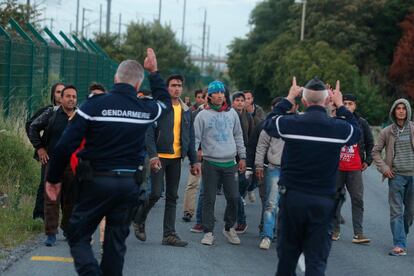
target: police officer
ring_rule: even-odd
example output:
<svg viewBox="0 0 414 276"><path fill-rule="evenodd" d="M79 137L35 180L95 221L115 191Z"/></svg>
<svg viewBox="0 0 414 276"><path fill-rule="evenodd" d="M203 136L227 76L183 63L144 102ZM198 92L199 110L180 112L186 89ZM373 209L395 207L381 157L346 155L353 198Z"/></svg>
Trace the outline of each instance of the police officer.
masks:
<svg viewBox="0 0 414 276"><path fill-rule="evenodd" d="M305 257L306 275L324 275L331 244L331 222L334 214L335 202L334 197L336 190L335 180L339 162L339 153L343 145L352 145L358 142L360 134L358 124L353 115L343 105L338 81L335 91L329 91L319 79L315 78L308 82L304 88L298 87L294 77L288 96L279 103L268 117L264 129L271 136L285 140L285 145L282 156L280 181L279 182L281 195L279 216L280 220L277 244L277 249L279 262L276 275L294 275L299 257L303 251ZM302 103L308 108L303 114L284 116L292 107L295 102L295 98L301 95L303 89ZM337 110L337 116L343 119L329 117L325 108L331 99Z"/></svg>
<svg viewBox="0 0 414 276"><path fill-rule="evenodd" d="M144 161L144 135L147 127L159 118L161 114L171 108L171 100L165 85L158 72L156 57L152 49L148 49L144 66L150 73L149 80L154 100L137 98L137 92L142 82L144 75L143 67L136 61L132 60L123 61L118 67L115 77L113 90L106 94L98 95L89 99L79 108L77 115L67 129L56 147L50 162L50 169L47 176L46 191L50 198L56 200L58 192L61 188L61 176L71 154L79 145L84 136L86 140L85 148L76 155L82 160L78 168L77 174L81 179L79 197L72 214L68 234L68 241L78 275L122 275L122 271L126 249L125 240L128 235L132 210L138 197L139 187L134 179L135 175L138 179L139 173L135 170ZM105 237L102 260L99 266L93 254L90 243L92 235L104 216L106 217Z"/></svg>

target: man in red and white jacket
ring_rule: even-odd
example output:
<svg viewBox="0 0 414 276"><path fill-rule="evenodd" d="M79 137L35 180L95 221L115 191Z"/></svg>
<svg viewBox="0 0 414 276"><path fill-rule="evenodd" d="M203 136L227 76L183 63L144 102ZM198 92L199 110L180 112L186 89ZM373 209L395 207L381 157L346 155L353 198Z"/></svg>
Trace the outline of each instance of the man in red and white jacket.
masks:
<svg viewBox="0 0 414 276"><path fill-rule="evenodd" d="M374 144L371 130L366 120L354 113L357 107L356 98L353 94L344 94L343 99L344 106L353 113L361 130L361 134L359 142L354 145L342 147L340 154L340 159L337 177L337 195L339 202L337 206L333 223L334 230L332 236L333 241L339 240L340 236L340 228L341 208L345 200L346 191L347 189L351 197L352 213L352 219L354 234L352 242L356 244L366 244L370 242L370 239L363 235L363 221L364 205L363 196L364 188L363 184L362 173L372 162L371 152Z"/></svg>

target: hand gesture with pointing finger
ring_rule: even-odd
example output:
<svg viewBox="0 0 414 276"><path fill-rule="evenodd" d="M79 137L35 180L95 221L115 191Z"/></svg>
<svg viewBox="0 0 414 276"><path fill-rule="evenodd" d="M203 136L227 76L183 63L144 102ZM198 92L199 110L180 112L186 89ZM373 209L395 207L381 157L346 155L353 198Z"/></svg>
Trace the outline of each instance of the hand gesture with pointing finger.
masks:
<svg viewBox="0 0 414 276"><path fill-rule="evenodd" d="M156 56L153 49L152 48L148 48L147 51L147 56L144 61L144 68L150 72L151 73L153 73L157 71L158 70L157 65L157 61Z"/></svg>
<svg viewBox="0 0 414 276"><path fill-rule="evenodd" d="M302 87L298 86L296 82L296 77L293 77L292 82L292 86L290 87L289 94L288 93L287 99L293 104L295 104L295 99L296 97L300 97L302 93Z"/></svg>
<svg viewBox="0 0 414 276"><path fill-rule="evenodd" d="M331 99L334 104L336 107L337 108L341 107L343 105L343 101L342 94L340 90L340 83L337 79L336 86L335 90L332 91Z"/></svg>

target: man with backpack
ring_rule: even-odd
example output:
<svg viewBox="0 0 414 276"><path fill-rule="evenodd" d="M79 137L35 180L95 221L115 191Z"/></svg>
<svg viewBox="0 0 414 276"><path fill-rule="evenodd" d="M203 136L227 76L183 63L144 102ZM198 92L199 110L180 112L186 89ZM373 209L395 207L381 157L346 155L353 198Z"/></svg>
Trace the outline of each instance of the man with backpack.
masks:
<svg viewBox="0 0 414 276"><path fill-rule="evenodd" d="M75 109L77 101L77 91L76 87L70 85L63 88L61 95L61 105L56 107L51 107L47 109L30 124L29 131L29 139L38 154L39 160L45 168L45 174L47 174L49 157L53 152L55 146L59 140L70 119L75 113ZM46 246L53 246L56 242L56 237L59 219L59 201L51 201L48 196L44 193L44 214L45 232L47 236L45 243ZM60 196L60 202L66 202L62 206L62 220L61 227L65 234L72 209L72 200L62 198L70 194L64 192L68 190L73 179L73 174L68 165L64 175L63 186L64 186L62 194ZM43 130L43 136L39 135Z"/></svg>

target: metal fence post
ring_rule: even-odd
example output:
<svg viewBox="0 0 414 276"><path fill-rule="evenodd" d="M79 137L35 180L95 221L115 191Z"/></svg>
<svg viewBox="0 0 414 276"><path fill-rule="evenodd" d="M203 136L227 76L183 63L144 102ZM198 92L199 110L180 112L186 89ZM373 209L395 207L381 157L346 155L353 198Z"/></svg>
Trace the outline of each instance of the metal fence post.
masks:
<svg viewBox="0 0 414 276"><path fill-rule="evenodd" d="M0 34L1 34L6 38L8 46L8 54L6 64L8 65L7 68L7 73L6 86L5 93L3 101L3 112L5 117L8 117L10 112L10 96L11 82L12 62L12 40L9 34L5 31L3 27L0 26Z"/></svg>
<svg viewBox="0 0 414 276"><path fill-rule="evenodd" d="M29 35L27 35L17 22L12 18L9 18L9 23L14 30L25 40L31 45L31 64L29 72L29 77L30 75L27 91L27 101L28 115L31 116L32 112L33 92L33 75L35 58L34 51L34 47L35 47L33 42Z"/></svg>

